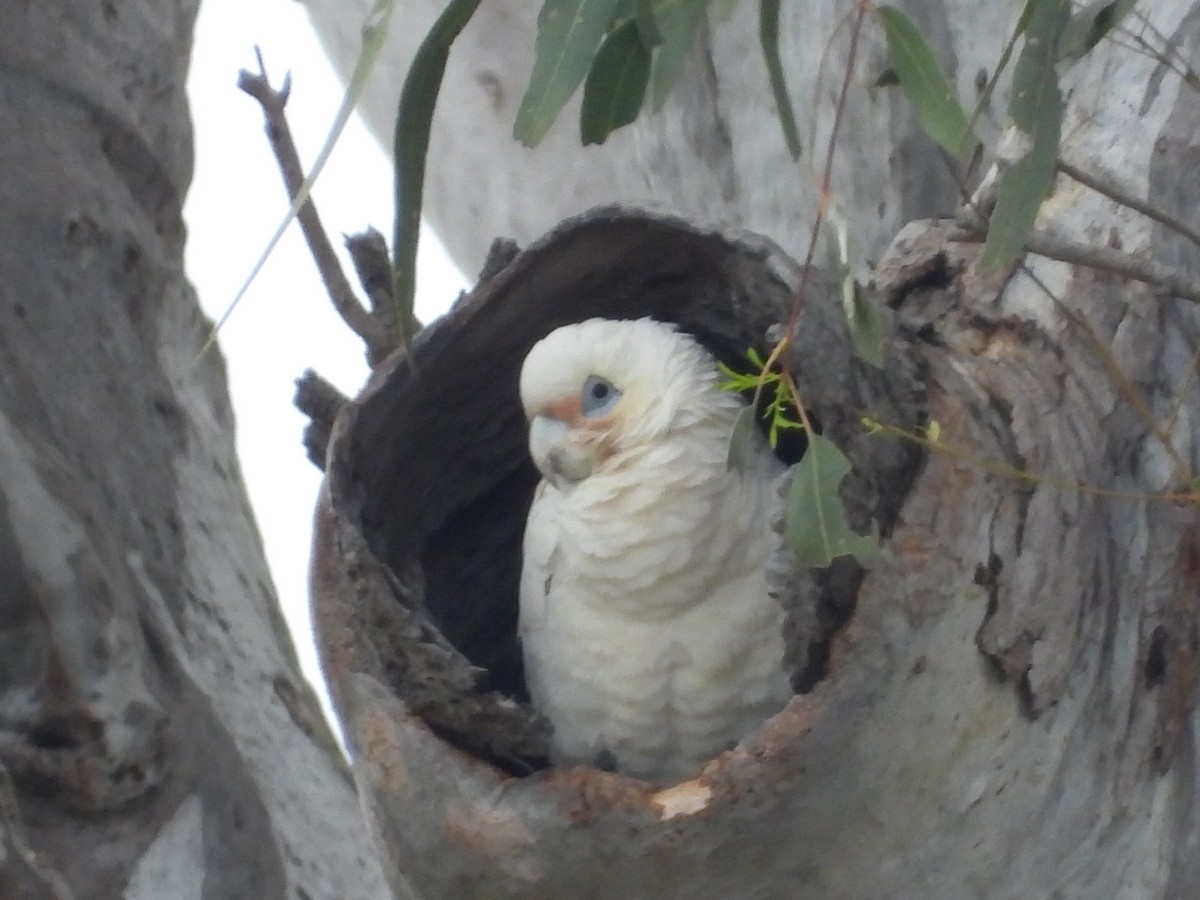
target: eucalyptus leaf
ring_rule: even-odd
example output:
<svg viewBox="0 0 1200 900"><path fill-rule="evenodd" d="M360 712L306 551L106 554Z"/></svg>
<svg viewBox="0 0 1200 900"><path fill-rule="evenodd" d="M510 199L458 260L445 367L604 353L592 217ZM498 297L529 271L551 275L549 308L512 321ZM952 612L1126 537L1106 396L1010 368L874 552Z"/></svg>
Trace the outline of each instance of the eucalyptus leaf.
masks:
<svg viewBox="0 0 1200 900"><path fill-rule="evenodd" d="M757 460L759 455L758 436L755 421L755 413L752 407L746 406L738 414L731 434L727 457L727 469L745 472L754 471L758 466Z"/></svg>
<svg viewBox="0 0 1200 900"><path fill-rule="evenodd" d="M626 4L631 4L633 18L635 19L640 37L644 46L651 49L660 45L663 40L662 34L659 30L654 11L654 0L626 0Z"/></svg>
<svg viewBox="0 0 1200 900"><path fill-rule="evenodd" d="M879 6L876 13L884 30L893 69L907 98L912 105L919 124L927 134L955 158L963 158L969 154L977 141L966 114L941 70L933 52L916 27L900 10L891 6Z"/></svg>
<svg viewBox="0 0 1200 900"><path fill-rule="evenodd" d="M698 32L699 27L705 16L708 0L676 0L665 2L659 0L654 11L656 25L662 40L654 54L650 88L652 107L656 112L661 109L678 79Z"/></svg>
<svg viewBox="0 0 1200 900"><path fill-rule="evenodd" d="M1041 0L1026 0L1025 6L1023 7L1016 26L1016 33L1019 35L1024 33L1029 23Z"/></svg>
<svg viewBox="0 0 1200 900"><path fill-rule="evenodd" d="M768 72L769 79L786 145L793 159L799 159L802 147L791 101L787 88L784 70L779 51L779 24L781 0L760 0L760 41Z"/></svg>
<svg viewBox="0 0 1200 900"><path fill-rule="evenodd" d="M1054 180L1061 133L1063 102L1056 69L1058 46L1070 9L1070 0L1038 0L1025 27L1025 45L1014 67L1008 113L1016 140L1008 139L1021 147L1019 156L1002 171L997 182L996 204L992 212L981 263L985 268L996 269L1009 265L1022 253L1027 235L1032 228L1039 210Z"/></svg>
<svg viewBox="0 0 1200 900"><path fill-rule="evenodd" d="M1065 28L1060 42L1058 56L1059 60L1073 63L1081 58L1097 45L1136 5L1137 0L1093 0L1082 9L1072 15Z"/></svg>
<svg viewBox="0 0 1200 900"><path fill-rule="evenodd" d="M594 59L585 84L580 119L582 144L586 145L603 143L612 131L634 121L640 111L650 74L650 51L643 43L636 20L630 20L606 38Z"/></svg>
<svg viewBox="0 0 1200 900"><path fill-rule="evenodd" d="M397 320L406 344L420 327L414 313L416 263L423 198L424 175L432 120L451 45L478 7L481 0L451 0L417 51L402 89L397 116L394 141L394 168L393 289Z"/></svg>
<svg viewBox="0 0 1200 900"><path fill-rule="evenodd" d="M850 462L836 446L822 435L809 434L806 454L792 469L792 481L787 493L785 513L785 533L789 546L802 566L817 568L827 567L838 557L852 555L865 566L878 555L878 534L858 535L849 530L844 506L839 493L841 482L851 470Z"/></svg>
<svg viewBox="0 0 1200 900"><path fill-rule="evenodd" d="M517 113L513 132L516 139L531 147L541 141L565 105L590 70L599 45L611 26L621 0L545 0L538 17L538 31L535 43L535 59L530 81Z"/></svg>

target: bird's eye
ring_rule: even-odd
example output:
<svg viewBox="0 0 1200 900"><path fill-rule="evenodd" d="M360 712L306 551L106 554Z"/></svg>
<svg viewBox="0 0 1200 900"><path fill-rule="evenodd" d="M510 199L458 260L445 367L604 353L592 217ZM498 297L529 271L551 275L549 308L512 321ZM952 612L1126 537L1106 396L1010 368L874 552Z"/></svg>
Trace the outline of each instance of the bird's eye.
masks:
<svg viewBox="0 0 1200 900"><path fill-rule="evenodd" d="M581 393L581 411L586 417L598 416L608 412L615 404L622 394L611 382L599 376L591 375L585 380Z"/></svg>

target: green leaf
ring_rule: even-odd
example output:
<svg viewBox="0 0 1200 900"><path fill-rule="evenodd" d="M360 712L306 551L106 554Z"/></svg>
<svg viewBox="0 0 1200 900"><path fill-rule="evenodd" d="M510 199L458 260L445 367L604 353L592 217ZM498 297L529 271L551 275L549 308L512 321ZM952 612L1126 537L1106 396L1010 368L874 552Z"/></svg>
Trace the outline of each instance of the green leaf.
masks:
<svg viewBox="0 0 1200 900"><path fill-rule="evenodd" d="M214 342L217 334L256 278L291 223L308 200L315 182L323 169L363 92L369 75L373 69L386 37L395 0L376 0L363 24L361 32L362 43L360 51L339 107L316 159L301 185L294 200L245 280L226 309L215 324L199 355L203 355Z"/></svg>
<svg viewBox="0 0 1200 900"><path fill-rule="evenodd" d="M848 459L831 441L821 435L809 434L806 455L792 468L793 476L786 500L785 532L789 545L802 566L819 568L826 567L837 557L852 555L864 566L878 554L878 534L856 535L848 528L845 511L839 492L841 482L851 469Z"/></svg>
<svg viewBox="0 0 1200 900"><path fill-rule="evenodd" d="M475 12L481 0L452 0L435 23L417 51L401 92L394 136L394 159L393 291L398 323L406 344L420 327L413 312L417 255L425 169L432 120L451 45Z"/></svg>
<svg viewBox="0 0 1200 900"><path fill-rule="evenodd" d="M1028 26L1033 14L1042 0L1027 0L1018 19L1015 30L1018 35L1023 34Z"/></svg>
<svg viewBox="0 0 1200 900"><path fill-rule="evenodd" d="M704 19L708 0L676 0L667 3L661 1L655 10L655 19L662 41L654 55L651 84L652 108L656 111L661 109L678 79L695 39L700 24Z"/></svg>
<svg viewBox="0 0 1200 900"><path fill-rule="evenodd" d="M538 17L538 32L535 44L535 60L529 84L518 110L514 127L514 137L527 146L534 146L542 140L564 106L588 73L598 46L611 25L620 0L545 0Z"/></svg>
<svg viewBox="0 0 1200 900"><path fill-rule="evenodd" d="M892 66L923 130L953 157L962 158L969 154L977 141L966 114L942 72L932 51L912 22L894 6L880 6L876 11L886 36Z"/></svg>
<svg viewBox="0 0 1200 900"><path fill-rule="evenodd" d="M1066 26L1059 44L1058 60L1074 63L1085 55L1099 43L1136 5L1137 0L1095 0L1073 15Z"/></svg>
<svg viewBox="0 0 1200 900"><path fill-rule="evenodd" d="M650 49L657 47L662 43L663 38L656 21L653 0L625 0L625 6L630 7L629 11L636 22L638 32L644 46ZM621 12L626 14L627 10L622 8Z"/></svg>
<svg viewBox="0 0 1200 900"><path fill-rule="evenodd" d="M738 414L731 434L727 457L727 469L747 472L756 469L758 455L756 445L757 440L754 409L747 405Z"/></svg>
<svg viewBox="0 0 1200 900"><path fill-rule="evenodd" d="M723 391L738 392L754 390L761 384L770 379L771 373L764 377L761 373L761 365L752 373L741 373L722 362L718 361L717 366L721 376L719 386Z"/></svg>
<svg viewBox="0 0 1200 900"><path fill-rule="evenodd" d="M787 89L784 71L779 51L779 21L781 0L761 0L760 9L760 40L772 90L786 144L793 159L799 159L802 148L791 100Z"/></svg>
<svg viewBox="0 0 1200 900"><path fill-rule="evenodd" d="M1010 136L1005 139L1017 142L1019 157L1001 172L997 185L997 200L992 214L981 262L984 268L997 269L1011 264L1023 251L1025 241L1054 179L1061 133L1063 103L1056 70L1058 44L1070 7L1070 0L1038 0L1025 28L1025 45L1014 67L1009 104Z"/></svg>
<svg viewBox="0 0 1200 900"><path fill-rule="evenodd" d="M643 43L635 20L630 20L605 39L593 62L585 84L580 119L582 141L584 145L603 143L612 131L632 122L640 111L650 73L650 51Z"/></svg>

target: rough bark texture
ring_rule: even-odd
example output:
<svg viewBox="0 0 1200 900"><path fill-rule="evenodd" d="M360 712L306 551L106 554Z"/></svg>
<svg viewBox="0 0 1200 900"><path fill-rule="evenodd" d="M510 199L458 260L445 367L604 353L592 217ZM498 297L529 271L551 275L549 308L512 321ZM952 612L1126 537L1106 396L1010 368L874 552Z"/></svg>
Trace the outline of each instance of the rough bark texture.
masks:
<svg viewBox="0 0 1200 900"><path fill-rule="evenodd" d="M362 636L339 630L343 666L331 665L357 746L357 767L390 859L418 895L513 896L1188 898L1200 895L1200 816L1195 698L1200 669L1200 530L1194 508L1154 496L1184 489L1200 467L1200 399L1193 362L1200 340L1196 306L1106 273L1035 257L1014 273L981 273L975 247L954 243L937 223L915 223L904 232L875 276L904 333L945 449L929 454L888 535L884 557L865 575L815 684L750 740L677 788L659 792L618 776L576 769L515 779L438 741L391 685L347 650ZM491 236L527 238L597 199L653 205L690 218L749 226L799 256L814 215L814 179L786 161L755 43L754 4L738 4L730 21L710 28L669 108L595 150L577 148L571 109L538 151L516 148L507 135L531 62L535 4L485 4L452 57L431 159L430 213L462 264L476 266ZM1200 95L1140 40L1200 69L1200 8L1191 0L1158 0L1071 71L1062 156L1191 223L1200 225ZM850 99L833 192L867 259L874 262L906 221L954 207L953 181L897 94L857 89ZM1062 176L1038 224L1076 241L1111 246L1200 274L1196 245ZM844 54L844 37L818 62L845 3L786 4L784 52L801 122L816 123L806 159L820 158ZM979 71L990 72L1018 10L1002 3L907 3L968 99ZM436 3L406 5L389 74L367 108L386 133L404 66ZM344 64L358 20L347 6L311 0L314 17ZM881 40L871 33L856 81L867 86L882 67ZM497 331L470 340L507 340Z"/></svg>
<svg viewBox="0 0 1200 900"><path fill-rule="evenodd" d="M217 351L197 358L209 328L183 275L181 206L191 173L190 126L183 92L195 3L67 3L48 8L21 0L0 1L0 386L0 898L382 898L387 893L365 837L352 787L311 692L301 678L274 596L239 476L222 361Z"/></svg>

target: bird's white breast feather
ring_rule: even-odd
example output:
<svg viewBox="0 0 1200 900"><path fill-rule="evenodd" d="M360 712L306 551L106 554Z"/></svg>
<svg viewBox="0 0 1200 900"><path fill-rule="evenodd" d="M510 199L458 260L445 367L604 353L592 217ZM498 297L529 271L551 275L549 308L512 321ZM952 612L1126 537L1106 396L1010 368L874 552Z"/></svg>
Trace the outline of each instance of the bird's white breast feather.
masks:
<svg viewBox="0 0 1200 900"><path fill-rule="evenodd" d="M792 691L783 665L782 610L768 594L764 567L777 541L769 525L779 463L766 459L759 474L726 470L726 448L739 403L715 387L711 358L669 327L645 321L599 324L600 337L573 333L553 338L585 355L581 363L552 345L545 354L532 351L522 376L522 398L539 397L540 379L555 380L563 366L575 367L562 385L593 375L636 381L643 369L670 371L673 381L656 387L660 404L678 403L686 414L617 405L615 423L629 430L610 436L615 452L591 475L567 486L540 483L527 522L520 596L520 630L531 697L553 725L552 750L555 762L589 764L610 755L622 771L660 782L686 777L700 764L740 740L785 704ZM631 326L621 372L597 371L607 358L588 359L590 347L620 348L623 326ZM652 428L642 422L647 416L663 419ZM585 332L594 322L567 327ZM539 376L528 371L531 365L546 369Z"/></svg>

